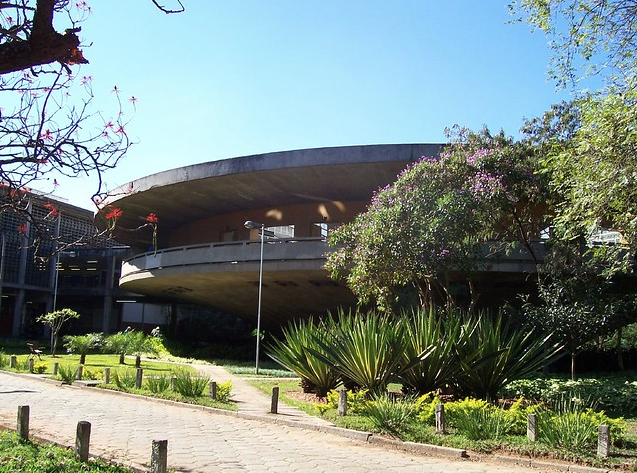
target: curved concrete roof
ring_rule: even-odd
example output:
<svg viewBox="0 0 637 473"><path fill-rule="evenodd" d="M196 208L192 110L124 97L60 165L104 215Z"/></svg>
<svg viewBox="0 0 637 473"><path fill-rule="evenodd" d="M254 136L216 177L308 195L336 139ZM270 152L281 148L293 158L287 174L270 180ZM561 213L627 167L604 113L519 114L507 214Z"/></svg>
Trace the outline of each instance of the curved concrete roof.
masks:
<svg viewBox="0 0 637 473"><path fill-rule="evenodd" d="M438 155L441 144L395 144L336 147L287 151L240 157L187 166L155 174L133 181L119 189L119 193L108 202L110 206L121 208L123 212L117 227L129 229L139 227L150 212L158 216L160 228L158 247L165 247L166 239L173 230L187 223L205 216L217 215L258 208L314 202L369 200L373 191L391 182L407 163L417 161L420 157ZM145 246L150 243L150 232L131 232L121 231L114 236L116 240L130 245ZM97 213L96 223L99 229L106 228L105 209Z"/></svg>

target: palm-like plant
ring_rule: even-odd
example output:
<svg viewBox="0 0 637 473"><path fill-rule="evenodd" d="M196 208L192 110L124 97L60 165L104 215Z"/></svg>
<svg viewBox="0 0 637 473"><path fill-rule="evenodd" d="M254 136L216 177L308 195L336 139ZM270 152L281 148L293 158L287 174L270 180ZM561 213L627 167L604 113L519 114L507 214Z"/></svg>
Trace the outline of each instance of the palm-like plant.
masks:
<svg viewBox="0 0 637 473"><path fill-rule="evenodd" d="M64 345L68 350L70 352L80 354L80 364L85 365L86 356L90 351L100 346L103 340L103 335L100 333L90 333L85 335L67 336L64 337Z"/></svg>
<svg viewBox="0 0 637 473"><path fill-rule="evenodd" d="M550 335L541 335L532 330L527 331L513 330L505 320L501 312L494 316L484 313L468 317L464 323L465 328L472 331L472 335L466 339L466 343L458 346L457 355L462 370L457 379L458 388L464 394L484 399L495 399L499 391L510 382L522 378L539 369L561 355L562 346L551 341Z"/></svg>
<svg viewBox="0 0 637 473"><path fill-rule="evenodd" d="M454 316L452 312L443 318L432 305L429 309L421 308L410 313L402 313L402 320L405 325L405 335L407 343L404 351L403 364L405 366L415 359L420 358L419 362L403 372L401 378L405 391L423 394L437 390L453 383L461 369L457 355L458 347L463 346L471 332L463 329L462 319Z"/></svg>
<svg viewBox="0 0 637 473"><path fill-rule="evenodd" d="M404 334L404 325L393 319L373 313L363 315L345 314L341 312L339 318L332 331L316 336L316 341L323 351L312 350L317 357L332 365L336 371L340 373L343 378L351 381L361 388L368 390L371 395L380 395L385 391L389 382L397 378L406 365L403 353L407 344Z"/></svg>
<svg viewBox="0 0 637 473"><path fill-rule="evenodd" d="M338 374L328 363L316 356L316 352L325 354L316 341L316 334L327 331L327 322L314 323L312 319L300 321L292 321L283 331L283 340L275 339L270 345L266 346L266 352L268 356L281 365L297 374L300 378L304 392L312 392L321 397L325 397L329 391L336 388L340 383Z"/></svg>

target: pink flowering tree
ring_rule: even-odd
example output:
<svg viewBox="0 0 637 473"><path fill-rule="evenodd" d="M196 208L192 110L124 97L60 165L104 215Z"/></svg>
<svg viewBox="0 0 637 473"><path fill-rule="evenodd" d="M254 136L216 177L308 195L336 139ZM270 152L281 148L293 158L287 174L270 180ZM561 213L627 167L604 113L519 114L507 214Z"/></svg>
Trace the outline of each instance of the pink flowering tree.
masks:
<svg viewBox="0 0 637 473"><path fill-rule="evenodd" d="M79 65L89 63L82 51L82 42L78 35L82 25L93 12L87 1L50 0L21 0L13 2L0 2L0 93L2 97L0 110L0 211L17 214L22 230L29 229L30 244L36 247L36 256L42 240L68 240L52 231L60 211L51 205L45 218L37 218L30 203L35 194L48 194L55 191L61 177L82 178L92 176L97 182L92 201L99 207L106 196L102 178L104 172L115 167L131 145L127 130L138 100L134 97L126 98L117 87L103 91L112 95L112 109L97 111L92 107L94 92L91 75L82 75ZM166 7L152 0L155 6L168 14L184 10L179 0L171 0L176 8Z"/></svg>
<svg viewBox="0 0 637 473"><path fill-rule="evenodd" d="M362 303L375 302L382 310L390 310L397 299L400 288L410 285L415 287L421 306L441 299L451 306L466 305L472 309L478 297L473 284L473 276L487 254L506 250L515 245L523 245L532 251L531 242L546 222L544 208L546 185L543 178L534 172L536 161L533 148L521 143L514 142L503 134L491 135L487 129L477 133L455 128L452 141L439 156L424 157L404 170L393 184L377 191L367 209L352 222L335 231L329 241L334 250L328 254L327 267L334 278L343 278ZM467 289L464 300L453 290L460 284Z"/></svg>

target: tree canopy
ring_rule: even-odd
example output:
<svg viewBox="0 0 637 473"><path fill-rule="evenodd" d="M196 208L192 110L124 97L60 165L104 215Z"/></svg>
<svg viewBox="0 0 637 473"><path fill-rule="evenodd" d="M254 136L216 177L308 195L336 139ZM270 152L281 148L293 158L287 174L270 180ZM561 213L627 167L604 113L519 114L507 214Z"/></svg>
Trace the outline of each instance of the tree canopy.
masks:
<svg viewBox="0 0 637 473"><path fill-rule="evenodd" d="M456 128L452 141L439 156L427 156L405 169L394 183L376 192L367 210L350 223L342 226L331 235L329 242L336 249L329 254L326 267L334 277L344 277L352 290L364 303L374 298L382 309L389 309L395 298L394 288L411 284L417 289L421 305L431 302L434 296L442 294L447 303L454 305L458 302L451 287L458 283L466 284L470 295L470 305L476 301L471 275L484 263L483 259L489 254L505 250L513 244L522 244L532 251L531 241L545 224L542 208L547 189L544 176L535 172L537 161L532 148L505 136L503 132L493 135L486 129L477 134Z"/></svg>
<svg viewBox="0 0 637 473"><path fill-rule="evenodd" d="M510 3L509 7L519 20L524 20L534 28L544 32L549 39L553 54L550 65L550 75L561 86L577 83L579 79L597 74L603 74L614 82L625 83L625 79L634 76L637 64L637 0L517 0Z"/></svg>

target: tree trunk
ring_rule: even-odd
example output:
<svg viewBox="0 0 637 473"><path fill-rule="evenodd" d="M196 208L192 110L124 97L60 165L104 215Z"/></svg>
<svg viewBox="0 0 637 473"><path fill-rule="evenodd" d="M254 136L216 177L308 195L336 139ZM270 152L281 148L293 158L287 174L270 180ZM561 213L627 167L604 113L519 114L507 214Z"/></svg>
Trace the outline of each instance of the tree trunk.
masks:
<svg viewBox="0 0 637 473"><path fill-rule="evenodd" d="M125 364L125 355L124 353L120 353L119 360L119 364Z"/></svg>
<svg viewBox="0 0 637 473"><path fill-rule="evenodd" d="M575 362L576 354L575 352L571 352L571 380L575 381L576 380L575 369Z"/></svg>
<svg viewBox="0 0 637 473"><path fill-rule="evenodd" d="M85 353L82 353L80 357L80 365L85 365L86 355Z"/></svg>

